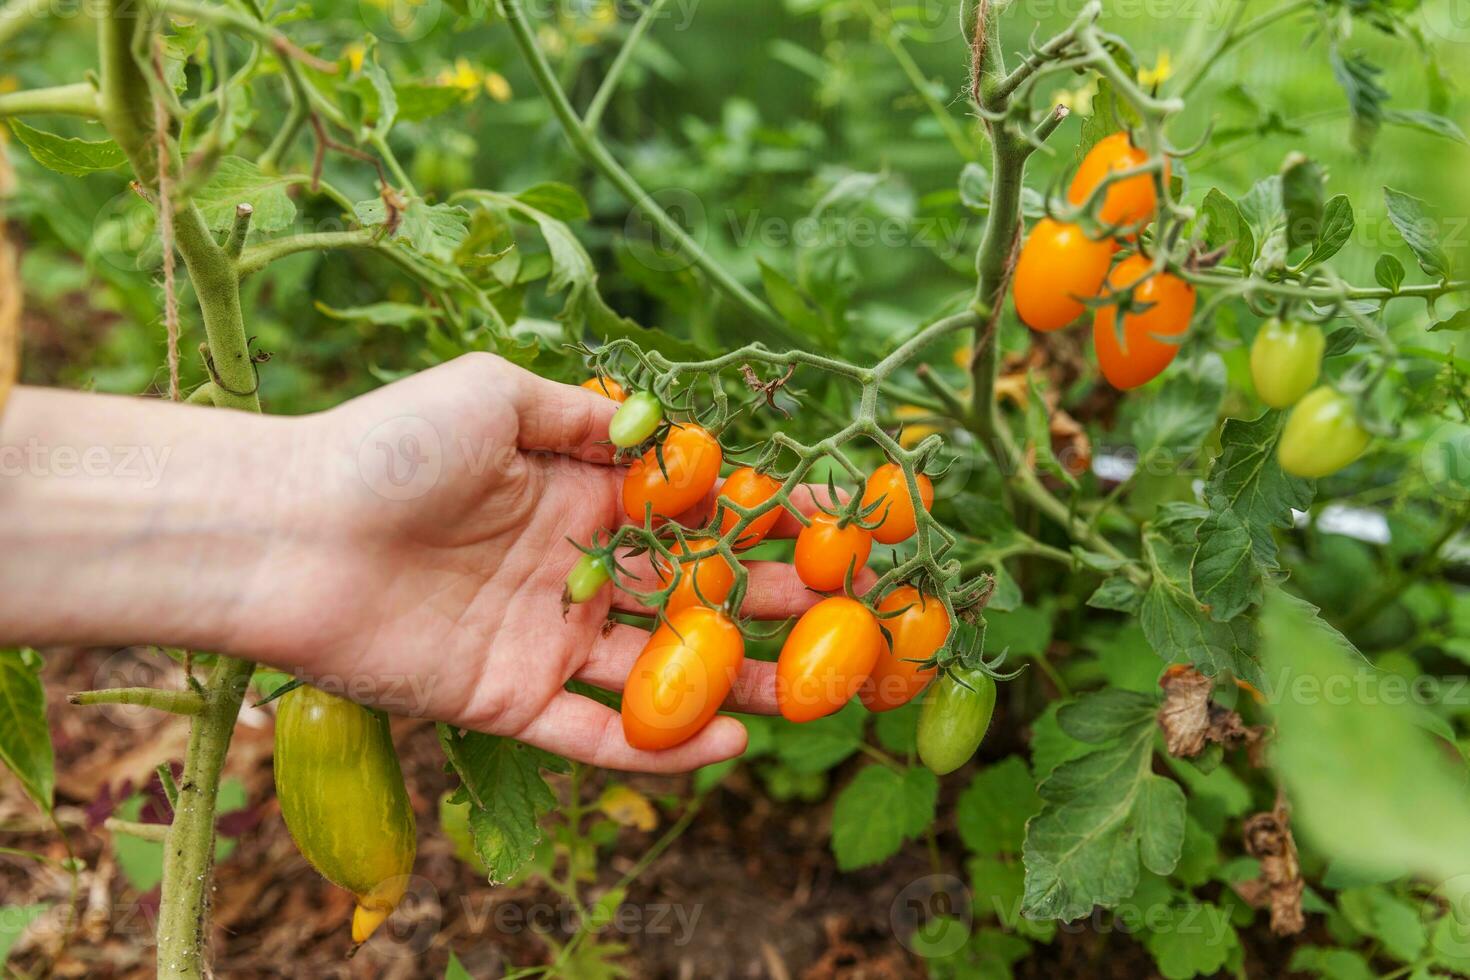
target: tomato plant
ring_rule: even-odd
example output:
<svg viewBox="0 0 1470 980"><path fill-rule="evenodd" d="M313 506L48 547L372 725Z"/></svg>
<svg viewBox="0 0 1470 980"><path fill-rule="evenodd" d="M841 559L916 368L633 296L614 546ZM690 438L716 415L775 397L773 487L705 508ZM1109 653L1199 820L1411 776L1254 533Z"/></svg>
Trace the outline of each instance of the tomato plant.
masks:
<svg viewBox="0 0 1470 980"><path fill-rule="evenodd" d="M609 438L613 445L619 448L627 448L640 445L653 436L663 419L663 406L651 392L639 391L625 398L609 424Z"/></svg>
<svg viewBox="0 0 1470 980"><path fill-rule="evenodd" d="M1320 326L1273 317L1262 325L1251 345L1250 356L1251 376L1258 396L1270 407L1280 409L1290 407L1315 386L1319 376L1325 341Z"/></svg>
<svg viewBox="0 0 1470 980"><path fill-rule="evenodd" d="M747 508L755 508L774 498L782 486L782 482L769 474L760 472L750 467L740 467L732 472L724 481L720 489L720 499ZM775 506L753 519L746 525L744 532L736 542L736 547L744 549L755 546L768 535L783 512L781 506ZM721 534L729 533L739 520L739 514L727 508L722 514Z"/></svg>
<svg viewBox="0 0 1470 980"><path fill-rule="evenodd" d="M647 750L668 749L691 738L709 722L728 695L744 656L744 642L738 627L720 611L696 604L677 611L652 634L629 675L623 692L622 715L623 731L630 745Z"/></svg>
<svg viewBox="0 0 1470 980"><path fill-rule="evenodd" d="M1289 415L1278 446L1278 455L1282 468L1293 475L1313 478L1331 475L1352 462L1366 449L1371 437L1361 424L1351 398L1327 386L1322 386L1313 390L1298 402Z"/></svg>
<svg viewBox="0 0 1470 980"><path fill-rule="evenodd" d="M873 533L851 520L825 513L817 513L798 535L794 560L797 573L805 585L819 591L829 591L842 588L849 575L854 574L866 564L872 548Z"/></svg>
<svg viewBox="0 0 1470 980"><path fill-rule="evenodd" d="M937 673L937 668L923 665L943 647L950 633L950 619L942 604L932 596L925 596L912 586L901 586L886 596L877 607L878 614L894 613L880 620L888 635L878 660L861 690L861 698L865 707L874 712L888 711L906 704L923 691Z"/></svg>
<svg viewBox="0 0 1470 980"><path fill-rule="evenodd" d="M777 664L776 694L781 713L788 720L798 722L810 721L838 711L858 692L878 661L883 646L883 637L876 618L870 610L857 601L841 596L824 599L801 616L783 646Z"/></svg>
<svg viewBox="0 0 1470 980"><path fill-rule="evenodd" d="M623 483L622 494L624 509L630 519L642 522L646 511L656 518L672 518L701 503L713 488L718 477L723 454L719 442L712 434L699 425L672 425L663 443L649 450L629 467Z"/></svg>
<svg viewBox="0 0 1470 980"><path fill-rule="evenodd" d="M1140 386L1158 376L1177 356L1183 334L1188 330L1195 305L1195 292L1192 286L1168 272L1154 272L1152 262L1144 255L1132 255L1120 262L1107 277L1110 290L1131 289L1131 303L1138 307L1137 312L1122 312L1120 328L1118 304L1104 304L1097 309L1093 323L1093 337L1099 367L1103 375L1114 387L1126 390Z"/></svg>
<svg viewBox="0 0 1470 980"><path fill-rule="evenodd" d="M894 463L887 463L875 470L868 478L862 501L864 509L872 508L877 524L871 530L872 538L880 543L893 545L913 537L917 526L916 510L904 471ZM916 473L915 478L921 504L926 511L932 507L934 496L932 481L922 473Z"/></svg>
<svg viewBox="0 0 1470 980"><path fill-rule="evenodd" d="M1012 285L1016 313L1025 324L1038 331L1054 331L1072 324L1086 311L1082 300L1097 296L1107 275L1114 249L1110 240L1092 240L1079 225L1043 218L1032 229L1024 241L1015 267Z"/></svg>
<svg viewBox="0 0 1470 980"><path fill-rule="evenodd" d="M682 558L677 562L681 572L664 608L665 614L671 616L683 609L698 605L716 606L725 601L734 583L735 571L721 555L716 554L705 558L690 559ZM675 548L676 554L683 555L696 553L714 548L718 541L710 538L695 538ZM667 588L673 581L672 565L659 561L654 564L661 583Z"/></svg>
<svg viewBox="0 0 1470 980"><path fill-rule="evenodd" d="M943 775L954 771L969 761L979 747L989 727L996 701L996 684L991 676L983 672L957 669L946 673L934 686L922 705L917 730L916 746L920 759L934 773Z"/></svg>
<svg viewBox="0 0 1470 980"><path fill-rule="evenodd" d="M304 685L282 696L277 711L274 761L276 788L283 818L303 856L326 878L354 894L358 900L352 923L353 942L365 943L402 900L416 852L415 822L385 714Z"/></svg>

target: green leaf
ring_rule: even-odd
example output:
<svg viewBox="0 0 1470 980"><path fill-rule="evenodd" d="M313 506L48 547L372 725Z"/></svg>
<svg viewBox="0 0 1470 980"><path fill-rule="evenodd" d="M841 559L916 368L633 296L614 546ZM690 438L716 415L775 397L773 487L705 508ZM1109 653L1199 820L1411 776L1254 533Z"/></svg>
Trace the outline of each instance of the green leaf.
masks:
<svg viewBox="0 0 1470 980"><path fill-rule="evenodd" d="M110 139L94 141L59 136L33 128L17 119L10 119L9 123L18 140L27 147L35 160L44 167L64 175L77 177L118 168L127 162L126 156L120 147Z"/></svg>
<svg viewBox="0 0 1470 980"><path fill-rule="evenodd" d="M1438 321L1426 328L1431 332L1444 331L1461 331L1470 329L1470 309L1464 309L1456 312L1444 320Z"/></svg>
<svg viewBox="0 0 1470 980"><path fill-rule="evenodd" d="M379 302L356 307L334 308L316 299L314 306L322 314L333 319L396 326L406 328L418 322L436 322L441 316L439 311L426 307L410 304L391 302Z"/></svg>
<svg viewBox="0 0 1470 980"><path fill-rule="evenodd" d="M1198 976L1211 977L1221 971L1233 951L1239 948L1239 938L1230 920L1230 912L1211 903L1192 903L1172 907L1162 914L1154 912L1150 915L1144 944L1160 969L1160 974L1168 980L1185 980Z"/></svg>
<svg viewBox="0 0 1470 980"><path fill-rule="evenodd" d="M871 765L861 770L836 798L832 818L832 848L839 869L846 871L879 863L897 853L905 841L923 833L933 820L938 791L938 778L926 768L916 767L900 772L883 765Z"/></svg>
<svg viewBox="0 0 1470 980"><path fill-rule="evenodd" d="M1387 110L1382 114L1383 121L1445 138L1464 145L1470 145L1470 140L1463 131L1453 120L1431 112L1415 110Z"/></svg>
<svg viewBox="0 0 1470 980"><path fill-rule="evenodd" d="M556 757L510 739L457 730L441 723L438 727L440 743L463 784L452 799L454 803L470 802L469 824L477 852L488 869L492 884L506 881L531 859L542 836L538 820L558 803L539 770L567 771L565 763Z"/></svg>
<svg viewBox="0 0 1470 980"><path fill-rule="evenodd" d="M1048 704L1041 714L1032 722L1030 747L1032 755L1032 769L1038 779L1044 778L1062 763L1086 754L1089 750L1086 744L1072 737L1062 730L1057 717L1060 708L1073 702L1054 702Z"/></svg>
<svg viewBox="0 0 1470 980"><path fill-rule="evenodd" d="M1319 618L1314 607L1276 588L1269 589L1262 622L1264 659L1273 676L1290 678L1282 695L1271 702L1277 731L1271 761L1293 805L1293 826L1300 837L1325 856L1339 860L1346 868L1401 873L1406 870L1443 884L1452 907L1470 897L1470 798L1461 764L1451 762L1440 741L1420 728L1406 702L1379 685L1384 674L1366 663L1346 639Z"/></svg>
<svg viewBox="0 0 1470 980"><path fill-rule="evenodd" d="M27 795L46 813L51 813L54 805L55 763L53 748L46 721L44 690L39 676L40 656L31 650L2 649L0 653L0 761L16 776Z"/></svg>
<svg viewBox="0 0 1470 980"><path fill-rule="evenodd" d="M1155 873L1168 874L1178 860L1185 819L1184 796L1175 783L1151 773L1155 730L1153 697L1109 689L1087 696L1062 711L1060 721L1075 736L1080 729L1093 741L1110 734L1109 744L1058 766L1038 789L1044 808L1028 822L1024 851L1026 879L1023 913L1029 917L1074 920L1090 913L1094 906L1114 907L1133 894L1139 879L1139 861Z"/></svg>
<svg viewBox="0 0 1470 980"><path fill-rule="evenodd" d="M1087 600L1086 604L1094 608L1107 609L1135 615L1141 607L1144 595L1140 587L1125 575L1112 575L1102 582Z"/></svg>
<svg viewBox="0 0 1470 980"><path fill-rule="evenodd" d="M451 951L443 980L473 980L473 977L458 959L456 955Z"/></svg>
<svg viewBox="0 0 1470 980"><path fill-rule="evenodd" d="M544 182L533 186L516 194L516 199L529 207L560 221L584 220L590 217L587 204L578 191L569 185L558 182Z"/></svg>
<svg viewBox="0 0 1470 980"><path fill-rule="evenodd" d="M378 49L374 47L371 58L365 60L363 64L363 72L372 85L377 101L374 133L378 138L386 137L397 119L398 111L397 94L390 79L378 62Z"/></svg>
<svg viewBox="0 0 1470 980"><path fill-rule="evenodd" d="M880 744L885 750L900 755L908 755L916 750L916 728L921 699L916 699L896 709L881 712L874 718L874 731Z"/></svg>
<svg viewBox="0 0 1470 980"><path fill-rule="evenodd" d="M1025 762L1017 756L1011 756L1001 762L981 769L956 802L955 817L960 837L970 850L979 854L1020 854L1024 841L1026 821L1040 809L1040 799L1036 792L1035 783Z"/></svg>
<svg viewBox="0 0 1470 980"><path fill-rule="evenodd" d="M1430 214L1429 207L1423 200L1385 186L1384 195L1389 218L1403 238L1405 243L1415 255L1422 270L1430 276L1438 279L1449 275L1449 263L1443 249L1436 219Z"/></svg>
<svg viewBox="0 0 1470 980"><path fill-rule="evenodd" d="M1383 106L1391 95L1377 83L1377 78L1383 71L1360 54L1346 54L1334 43L1329 50L1329 61L1334 76L1346 95L1352 120L1352 143L1362 153L1368 149L1381 125L1384 111Z"/></svg>
<svg viewBox="0 0 1470 980"><path fill-rule="evenodd" d="M1282 414L1269 412L1254 420L1229 419L1221 431L1221 452L1212 464L1204 490L1205 497L1213 506L1224 505L1238 515L1250 533L1256 558L1268 568L1275 568L1277 551L1273 533L1273 528L1290 528L1292 521L1292 511L1305 509L1313 498L1314 486L1311 481L1286 474L1277 463L1276 450L1283 419Z"/></svg>
<svg viewBox="0 0 1470 980"><path fill-rule="evenodd" d="M777 723L779 735L776 744L776 755L783 763L797 772L808 773L826 772L860 749L863 739L865 712L853 702L836 713L798 726L788 722Z"/></svg>
<svg viewBox="0 0 1470 980"><path fill-rule="evenodd" d="M1252 656L1255 637L1249 625L1240 619L1224 624L1211 619L1193 590L1191 560L1198 546L1194 538L1203 518L1193 517L1164 524L1157 520L1145 529L1144 544L1155 572L1139 611L1141 626L1155 652L1168 663L1191 663L1210 677L1226 669L1260 686L1265 682Z"/></svg>
<svg viewBox="0 0 1470 980"><path fill-rule="evenodd" d="M237 205L250 204L254 210L250 228L257 234L267 234L283 230L294 222L297 211L287 192L293 178L266 174L254 162L235 156L223 156L211 178L194 196L195 203L203 213L208 227L215 232L222 232L233 226Z"/></svg>
<svg viewBox="0 0 1470 980"><path fill-rule="evenodd" d="M1212 188L1207 192L1201 207L1201 214L1205 224L1204 232L1206 241L1212 250L1229 246L1224 262L1242 270L1249 270L1255 256L1255 240L1250 227L1245 220L1235 202L1217 188Z"/></svg>
<svg viewBox="0 0 1470 980"><path fill-rule="evenodd" d="M1193 369L1172 372L1151 398L1144 402L1131 431L1141 462L1158 453L1168 453L1170 457L1194 450L1215 426L1225 392L1225 371L1220 357L1213 356L1191 365Z"/></svg>
<svg viewBox="0 0 1470 980"><path fill-rule="evenodd" d="M780 316L804 335L819 339L832 340L832 332L813 301L795 284L763 260L757 259L765 292L773 307Z"/></svg>
<svg viewBox="0 0 1470 980"><path fill-rule="evenodd" d="M1323 221L1325 176L1319 164L1300 154L1295 152L1289 159L1282 175L1282 208L1286 218L1286 238L1288 250L1314 242L1319 236Z"/></svg>
<svg viewBox="0 0 1470 980"><path fill-rule="evenodd" d="M1199 544L1192 563L1192 583L1195 595L1209 610L1210 617L1217 622L1227 622L1262 599L1262 575L1255 559L1250 532L1237 512L1222 503L1201 523L1197 532Z"/></svg>
<svg viewBox="0 0 1470 980"><path fill-rule="evenodd" d="M1355 216L1350 202L1345 195L1336 195L1326 202L1319 233L1309 253L1303 261L1303 268L1321 263L1336 254L1350 238L1355 227Z"/></svg>
<svg viewBox="0 0 1470 980"><path fill-rule="evenodd" d="M1293 952L1289 966L1292 971L1312 973L1329 980L1376 980L1377 975L1363 955L1352 950L1306 946L1301 946Z"/></svg>
<svg viewBox="0 0 1470 980"><path fill-rule="evenodd" d="M1346 889L1338 894L1338 906L1357 930L1380 941L1388 954L1401 962L1410 963L1417 961L1423 952L1428 941L1427 928L1419 910L1379 885Z"/></svg>
<svg viewBox="0 0 1470 980"><path fill-rule="evenodd" d="M1376 283L1396 294L1405 279L1405 270L1402 264L1395 256L1386 253L1379 256L1375 266L1374 272Z"/></svg>

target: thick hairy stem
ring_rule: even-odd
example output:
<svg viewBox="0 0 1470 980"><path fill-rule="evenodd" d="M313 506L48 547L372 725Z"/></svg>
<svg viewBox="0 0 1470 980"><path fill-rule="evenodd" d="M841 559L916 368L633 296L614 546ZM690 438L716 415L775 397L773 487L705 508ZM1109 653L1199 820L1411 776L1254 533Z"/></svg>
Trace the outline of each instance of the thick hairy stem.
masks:
<svg viewBox="0 0 1470 980"><path fill-rule="evenodd" d="M159 977L195 980L206 975L207 912L215 838L215 814L220 774L253 664L221 656L202 693L203 704L192 722L174 818L167 832L158 930L157 969ZM191 202L178 202L173 213L176 245L184 260L201 305L212 377L211 400L218 405L259 411L254 368L248 349L234 261L212 236L200 210ZM150 48L133 43L150 22L130 0L106 0L98 25L101 69L100 116L110 135L124 151L143 187L156 188L158 157L150 86L133 52ZM176 147L171 147L170 170L181 173Z"/></svg>
<svg viewBox="0 0 1470 980"><path fill-rule="evenodd" d="M219 389L219 405L259 412L254 367L248 349L234 263L212 235L200 210L191 202L175 202L173 231L177 248L183 258L200 303L211 362L211 374ZM151 91L133 52L134 31L147 30L147 19L138 16L138 8L125 0L109 0L98 27L101 66L100 117L111 136L125 152L140 182L147 188L157 187L157 163ZM180 161L172 161L173 172L183 172Z"/></svg>
<svg viewBox="0 0 1470 980"><path fill-rule="evenodd" d="M209 896L215 841L215 812L221 771L253 666L250 662L220 657L206 684L205 704L191 728L174 816L167 835L157 936L157 973L160 978L199 980L206 974L204 952L207 936Z"/></svg>

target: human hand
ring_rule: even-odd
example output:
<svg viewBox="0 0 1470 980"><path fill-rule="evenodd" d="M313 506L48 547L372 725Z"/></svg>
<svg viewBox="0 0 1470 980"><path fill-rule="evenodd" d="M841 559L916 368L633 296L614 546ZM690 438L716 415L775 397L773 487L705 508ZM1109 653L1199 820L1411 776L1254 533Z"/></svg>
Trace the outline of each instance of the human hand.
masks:
<svg viewBox="0 0 1470 980"><path fill-rule="evenodd" d="M561 595L566 574L580 554L572 544L625 521L619 499L623 469L611 466L606 430L617 403L584 389L548 381L491 355L471 355L398 382L306 421L285 480L278 544L261 564L250 593L237 604L236 646L255 658L288 667L310 680L346 685L339 693L471 729L514 738L565 756L612 769L682 771L740 754L746 742L743 725L720 716L690 742L662 752L639 751L626 744L616 711L563 689L569 678L618 691L649 636L644 629L608 622L609 609L646 612L615 588L562 614ZM786 563L754 561L744 615L775 620L797 614L817 601ZM774 664L747 661L725 707L758 713L774 713ZM771 536L794 537L801 523L784 513ZM705 506L684 523L698 523L714 509L713 493Z"/></svg>

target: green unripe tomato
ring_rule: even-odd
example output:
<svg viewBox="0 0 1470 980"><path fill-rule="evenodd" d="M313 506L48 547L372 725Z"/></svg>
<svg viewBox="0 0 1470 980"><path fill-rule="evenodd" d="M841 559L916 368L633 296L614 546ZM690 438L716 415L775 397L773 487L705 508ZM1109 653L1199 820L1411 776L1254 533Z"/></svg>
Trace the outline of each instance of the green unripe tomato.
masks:
<svg viewBox="0 0 1470 980"><path fill-rule="evenodd" d="M358 897L353 922L353 942L365 942L394 909L405 894L416 851L415 820L385 714L307 685L285 694L278 702L275 734L274 767L276 790L283 818L301 853L320 874Z"/></svg>
<svg viewBox="0 0 1470 980"><path fill-rule="evenodd" d="M1294 404L1313 388L1318 379L1326 340L1320 326L1272 317L1259 330L1251 346L1250 363L1253 382L1259 397L1271 408L1284 409Z"/></svg>
<svg viewBox="0 0 1470 980"><path fill-rule="evenodd" d="M1354 405L1348 397L1325 385L1313 390L1300 400L1289 415L1278 446L1278 460L1284 471L1300 477L1315 478L1331 475L1349 464L1365 450L1371 437L1359 422Z"/></svg>
<svg viewBox="0 0 1470 980"><path fill-rule="evenodd" d="M996 685L993 678L977 669L953 668L932 685L921 707L917 728L917 749L920 760L934 773L943 776L961 767L974 755L988 729L996 701Z"/></svg>
<svg viewBox="0 0 1470 980"><path fill-rule="evenodd" d="M612 577L605 558L583 553L567 576L564 598L569 603L581 603L591 600Z"/></svg>
<svg viewBox="0 0 1470 980"><path fill-rule="evenodd" d="M611 442L619 448L627 448L641 444L654 434L663 418L663 407L653 393L643 391L633 393L621 405L610 422L609 431Z"/></svg>

